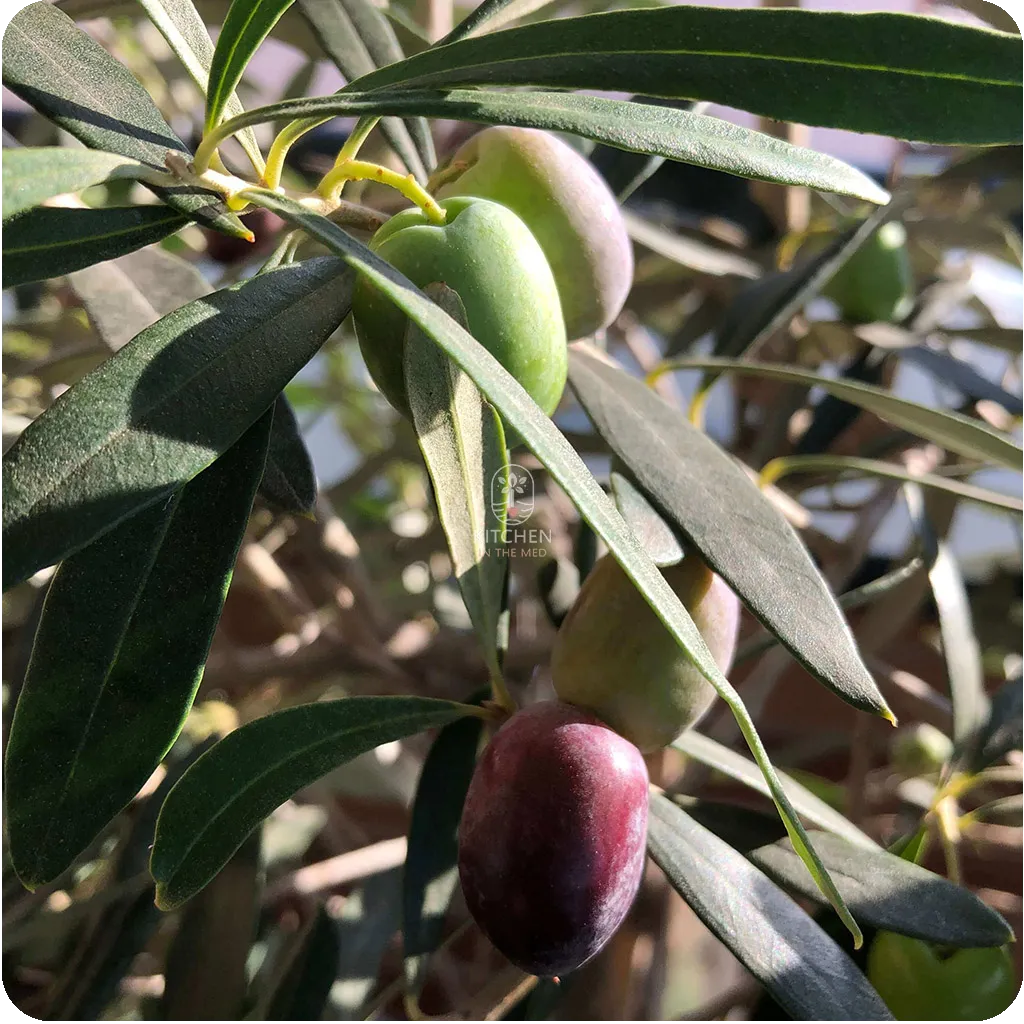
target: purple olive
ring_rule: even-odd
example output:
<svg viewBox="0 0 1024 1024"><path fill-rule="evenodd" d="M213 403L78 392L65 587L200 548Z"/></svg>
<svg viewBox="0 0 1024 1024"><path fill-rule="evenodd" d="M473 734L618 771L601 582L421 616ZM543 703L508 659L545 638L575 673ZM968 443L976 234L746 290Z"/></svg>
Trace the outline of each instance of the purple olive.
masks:
<svg viewBox="0 0 1024 1024"><path fill-rule="evenodd" d="M465 802L459 833L459 873L467 905L478 924L507 958L529 974L559 976L580 967L602 948L622 922L636 895L644 865L648 807L648 774L639 750L588 712L560 702L542 702L518 712L496 733L477 765Z"/></svg>

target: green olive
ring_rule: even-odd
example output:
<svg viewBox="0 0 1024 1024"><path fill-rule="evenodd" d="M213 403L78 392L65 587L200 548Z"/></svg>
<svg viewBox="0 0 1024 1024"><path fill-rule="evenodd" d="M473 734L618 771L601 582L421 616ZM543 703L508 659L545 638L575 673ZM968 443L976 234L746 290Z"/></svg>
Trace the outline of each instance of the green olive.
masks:
<svg viewBox="0 0 1024 1024"><path fill-rule="evenodd" d="M593 712L646 753L662 748L695 723L715 699L715 690L677 643L613 557L608 554L598 561L585 581L575 603L556 636L551 665L553 683L559 698ZM735 651L740 609L738 599L722 580L694 553L689 553L679 564L660 570L693 619L721 670L727 671Z"/></svg>
<svg viewBox="0 0 1024 1024"><path fill-rule="evenodd" d="M906 231L902 224L893 221L885 224L864 242L828 283L821 293L837 304L845 320L864 323L877 321L898 322L909 313L913 303L913 276L906 244Z"/></svg>
<svg viewBox="0 0 1024 1024"><path fill-rule="evenodd" d="M569 339L586 337L611 323L622 309L632 283L633 267L632 247L618 203L602 177L584 157L560 139L544 131L513 127L491 127L470 138L453 156L446 167L436 174L438 199L459 195L473 195L496 201L514 211L530 228L546 255L557 283Z"/></svg>
<svg viewBox="0 0 1024 1024"><path fill-rule="evenodd" d="M935 727L927 723L918 723L912 726L900 728L894 735L890 744L891 761L894 767L904 775L910 777L934 773L939 771L953 754L953 743L951 739Z"/></svg>
<svg viewBox="0 0 1024 1024"><path fill-rule="evenodd" d="M370 242L370 248L421 288L440 281L458 293L466 312L468 330L519 382L547 414L554 412L564 388L567 372L567 345L555 281L539 245L523 222L507 208L483 199L466 197L445 201L446 224L436 226L418 209L403 211L384 224ZM361 279L355 289L352 310L360 348L373 380L395 408L409 416L403 369L403 346L408 318L368 281Z"/></svg>
<svg viewBox="0 0 1024 1024"><path fill-rule="evenodd" d="M1012 1003L1019 988L1011 958L1005 948L972 948L956 950L947 958L940 958L932 946L921 940L889 932L879 932L868 954L867 977L898 1020L932 1021L960 1020L983 1021L998 1015Z"/></svg>

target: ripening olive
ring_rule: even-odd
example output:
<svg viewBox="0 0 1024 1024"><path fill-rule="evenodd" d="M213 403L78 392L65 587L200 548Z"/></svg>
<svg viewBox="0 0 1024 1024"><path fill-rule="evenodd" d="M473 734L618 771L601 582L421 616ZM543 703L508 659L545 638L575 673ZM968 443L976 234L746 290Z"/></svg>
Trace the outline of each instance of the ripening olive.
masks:
<svg viewBox="0 0 1024 1024"><path fill-rule="evenodd" d="M551 666L553 684L560 699L592 711L646 753L665 747L699 719L715 698L714 689L680 647L613 557L605 554L586 579L572 609L561 626L554 645ZM720 668L726 672L734 654L741 607L733 591L694 553L688 553L679 564L660 570L689 613Z"/></svg>
<svg viewBox="0 0 1024 1024"><path fill-rule="evenodd" d="M457 292L465 309L468 331L512 374L546 413L553 413L563 391L567 373L567 345L556 286L542 250L524 223L510 210L483 199L464 197L445 201L446 224L436 226L418 209L405 210L388 220L371 239L370 248L421 288L438 281ZM405 415L409 414L403 370L403 347L408 318L366 279L360 279L354 292L352 309L360 348L372 378L390 403Z"/></svg>
<svg viewBox="0 0 1024 1024"><path fill-rule="evenodd" d="M589 713L559 702L541 702L518 712L501 727L481 756L468 791L459 828L459 873L466 903L475 920L503 954L524 971L541 976L561 975L577 968L601 950L628 912L638 889L644 865L648 808L648 774L642 757L636 748Z"/></svg>
<svg viewBox="0 0 1024 1024"><path fill-rule="evenodd" d="M906 231L902 224L892 221L885 224L862 244L826 285L821 293L837 304L845 320L864 323L877 321L898 322L908 314L913 305L913 276L906 244Z"/></svg>
<svg viewBox="0 0 1024 1024"><path fill-rule="evenodd" d="M459 195L479 196L499 203L514 211L529 226L545 253L557 283L569 339L583 338L610 324L622 309L632 283L633 269L632 247L618 203L602 177L584 157L560 139L542 130L503 126L487 128L467 141L437 175L439 199Z"/></svg>
<svg viewBox="0 0 1024 1024"><path fill-rule="evenodd" d="M879 932L868 954L867 977L898 1020L931 1021L963 1020L984 1021L998 1015L1012 1003L1020 987L1008 951L1001 947L960 949L941 959L935 948L925 941L889 932Z"/></svg>

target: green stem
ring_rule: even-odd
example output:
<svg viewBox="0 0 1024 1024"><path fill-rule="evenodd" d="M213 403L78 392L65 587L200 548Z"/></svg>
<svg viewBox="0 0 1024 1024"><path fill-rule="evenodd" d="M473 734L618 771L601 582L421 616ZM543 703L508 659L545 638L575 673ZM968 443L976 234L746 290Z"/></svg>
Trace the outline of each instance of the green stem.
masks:
<svg viewBox="0 0 1024 1024"><path fill-rule="evenodd" d="M279 186L287 154L291 147L301 136L329 119L330 118L307 118L294 121L285 126L275 139L267 156L266 167L264 174L264 182L268 188L275 189ZM202 147L201 145L197 152L197 160Z"/></svg>
<svg viewBox="0 0 1024 1024"><path fill-rule="evenodd" d="M349 180L374 180L394 188L421 209L432 222L440 225L445 223L445 212L427 192L416 181L412 174L404 175L373 163L350 159L336 164L321 181L316 191L331 203L338 201L345 182Z"/></svg>
<svg viewBox="0 0 1024 1024"><path fill-rule="evenodd" d="M355 159L361 146L380 120L379 114L378 115L364 116L359 119L339 153L334 165L335 169L346 161Z"/></svg>

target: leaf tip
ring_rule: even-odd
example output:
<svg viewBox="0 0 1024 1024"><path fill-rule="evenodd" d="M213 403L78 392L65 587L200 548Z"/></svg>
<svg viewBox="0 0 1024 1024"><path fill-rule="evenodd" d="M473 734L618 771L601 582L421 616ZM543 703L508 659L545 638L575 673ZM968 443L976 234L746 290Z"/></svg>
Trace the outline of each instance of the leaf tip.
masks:
<svg viewBox="0 0 1024 1024"><path fill-rule="evenodd" d="M159 910L166 912L176 909L184 901L172 899L167 892L167 887L162 883L158 882L155 890L154 903Z"/></svg>

